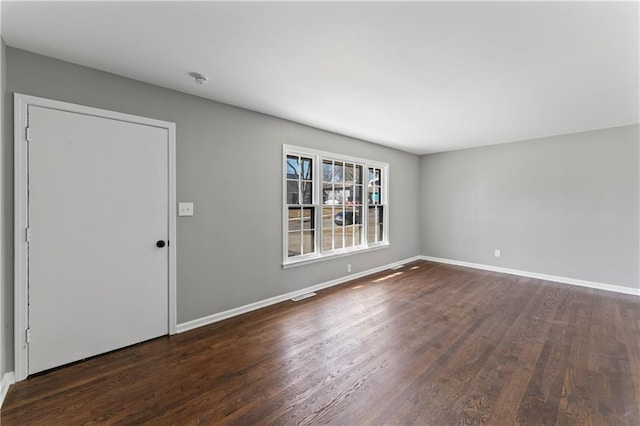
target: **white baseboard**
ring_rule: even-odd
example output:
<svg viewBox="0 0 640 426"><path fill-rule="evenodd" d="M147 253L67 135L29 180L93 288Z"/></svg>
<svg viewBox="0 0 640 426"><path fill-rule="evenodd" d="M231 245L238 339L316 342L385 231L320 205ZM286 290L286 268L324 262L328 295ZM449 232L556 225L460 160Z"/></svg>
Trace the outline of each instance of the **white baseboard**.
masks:
<svg viewBox="0 0 640 426"><path fill-rule="evenodd" d="M395 267L418 260L424 260L473 268L533 278L614 292L640 296L640 289L636 289L620 286L570 278L487 265L428 256L416 256L411 258L352 274L305 288L225 311L177 325L176 332L180 333L217 322L291 299L309 292L314 292Z"/></svg>
<svg viewBox="0 0 640 426"><path fill-rule="evenodd" d="M0 407L1 407L3 403L10 386L15 383L15 377L13 372L8 372L4 374L0 383Z"/></svg>
<svg viewBox="0 0 640 426"><path fill-rule="evenodd" d="M306 293L313 292L337 285L359 278L379 272L408 263L419 260L421 256L414 257L364 271L352 274L298 290L232 309L218 313L177 325L176 332L180 333L217 322L281 302L288 300Z"/></svg>
<svg viewBox="0 0 640 426"><path fill-rule="evenodd" d="M608 284L589 281L551 275L505 268L468 262L428 256L418 256L420 259L430 261L466 267L497 272L533 278L562 283L584 287L615 292L632 295L640 296L640 289L636 289L622 286Z"/></svg>

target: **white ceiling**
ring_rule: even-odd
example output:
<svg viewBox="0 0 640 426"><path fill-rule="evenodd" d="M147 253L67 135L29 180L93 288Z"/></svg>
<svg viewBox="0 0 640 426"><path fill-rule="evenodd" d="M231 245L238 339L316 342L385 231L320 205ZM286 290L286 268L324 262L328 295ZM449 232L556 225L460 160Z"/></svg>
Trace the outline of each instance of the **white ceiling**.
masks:
<svg viewBox="0 0 640 426"><path fill-rule="evenodd" d="M8 45L150 83L416 153L429 153L637 123L639 114L639 14L638 2L433 2L303 3L127 2L4 2L2 6L2 36ZM195 71L209 76L210 84L197 87L187 73Z"/></svg>

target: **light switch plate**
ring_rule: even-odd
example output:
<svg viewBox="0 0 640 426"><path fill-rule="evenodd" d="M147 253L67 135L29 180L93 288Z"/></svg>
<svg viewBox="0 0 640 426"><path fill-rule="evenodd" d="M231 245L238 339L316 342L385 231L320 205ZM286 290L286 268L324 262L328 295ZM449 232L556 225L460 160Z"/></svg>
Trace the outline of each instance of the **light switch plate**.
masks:
<svg viewBox="0 0 640 426"><path fill-rule="evenodd" d="M192 202L179 202L178 209L178 216L193 216L194 212L194 207Z"/></svg>

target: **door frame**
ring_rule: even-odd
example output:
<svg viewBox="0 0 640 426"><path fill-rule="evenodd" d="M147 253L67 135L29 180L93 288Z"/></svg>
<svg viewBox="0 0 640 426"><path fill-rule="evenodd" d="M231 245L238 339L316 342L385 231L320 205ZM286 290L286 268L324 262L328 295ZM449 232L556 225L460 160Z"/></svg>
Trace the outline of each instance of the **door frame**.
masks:
<svg viewBox="0 0 640 426"><path fill-rule="evenodd" d="M28 307L28 247L26 237L26 231L28 223L28 185L27 140L28 106L35 106L92 116L167 129L169 138L168 149L168 216L169 220L168 227L169 236L168 255L168 326L169 334L176 334L177 315L176 300L176 188L176 132L174 123L54 100L22 94L14 93L14 257L14 365L15 381L26 380L28 373L28 349L27 345Z"/></svg>

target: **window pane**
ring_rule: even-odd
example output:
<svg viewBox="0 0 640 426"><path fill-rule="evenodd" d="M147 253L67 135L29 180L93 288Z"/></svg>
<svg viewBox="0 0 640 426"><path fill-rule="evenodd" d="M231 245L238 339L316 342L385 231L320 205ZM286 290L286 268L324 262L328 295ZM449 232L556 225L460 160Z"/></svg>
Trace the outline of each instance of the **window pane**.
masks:
<svg viewBox="0 0 640 426"><path fill-rule="evenodd" d="M312 190L313 188L313 182L311 181L303 181L299 184L301 185L302 199L302 204L312 204L313 202Z"/></svg>
<svg viewBox="0 0 640 426"><path fill-rule="evenodd" d="M327 182L328 183L333 182L333 165L331 161L325 160L324 160L322 164L322 172L323 182Z"/></svg>
<svg viewBox="0 0 640 426"><path fill-rule="evenodd" d="M312 208L304 208L302 211L302 228L306 230L314 229L314 209Z"/></svg>
<svg viewBox="0 0 640 426"><path fill-rule="evenodd" d="M352 225L344 227L345 243L345 247L352 247L354 244L353 240L354 236L354 228L356 228Z"/></svg>
<svg viewBox="0 0 640 426"><path fill-rule="evenodd" d="M299 177L300 166L299 165L299 161L298 157L294 156L287 156L287 178L290 179L298 179Z"/></svg>
<svg viewBox="0 0 640 426"><path fill-rule="evenodd" d="M330 227L323 227L322 235L323 239L322 249L325 251L332 250L333 246L333 229L330 225Z"/></svg>
<svg viewBox="0 0 640 426"><path fill-rule="evenodd" d="M362 224L362 207L354 207L354 218L353 223L356 224Z"/></svg>
<svg viewBox="0 0 640 426"><path fill-rule="evenodd" d="M368 218L369 222L367 224L367 242L371 243L375 243L376 241L376 214L375 207L369 207L369 216Z"/></svg>
<svg viewBox="0 0 640 426"><path fill-rule="evenodd" d="M344 204L349 205L353 205L354 203L353 196L354 198L354 189L353 185L346 186L346 183L345 186L345 190L344 194L345 194L344 200Z"/></svg>
<svg viewBox="0 0 640 426"><path fill-rule="evenodd" d="M304 158L301 158L302 167L302 171L301 178L305 180L312 180L312 159L302 157Z"/></svg>
<svg viewBox="0 0 640 426"><path fill-rule="evenodd" d="M288 231L301 231L301 208L289 207L288 214Z"/></svg>
<svg viewBox="0 0 640 426"><path fill-rule="evenodd" d="M315 252L314 247L314 235L315 235L314 231L304 231L302 234L302 238L303 254L307 254Z"/></svg>
<svg viewBox="0 0 640 426"><path fill-rule="evenodd" d="M356 188L352 185L348 186L345 186L345 193L344 204L348 205L352 205L355 203L354 200L355 191L354 188Z"/></svg>
<svg viewBox="0 0 640 426"><path fill-rule="evenodd" d="M355 226L354 227L354 237L355 241L354 245L359 245L363 244L362 239L362 225L357 225Z"/></svg>
<svg viewBox="0 0 640 426"><path fill-rule="evenodd" d="M331 206L323 206L322 209L322 227L325 228L330 228L332 227L333 219L333 210Z"/></svg>
<svg viewBox="0 0 640 426"><path fill-rule="evenodd" d="M333 249L333 235L335 224L335 216L339 210L332 206L323 206L322 235L322 245L323 251L328 251Z"/></svg>
<svg viewBox="0 0 640 426"><path fill-rule="evenodd" d="M335 198L338 204L341 204L339 205L345 204L347 196L345 189L343 184L335 184L334 189L335 187L335 192L336 196Z"/></svg>
<svg viewBox="0 0 640 426"><path fill-rule="evenodd" d="M335 218L336 225L341 226L345 226L362 223L361 222L360 210L351 206L346 206L343 211L339 211Z"/></svg>
<svg viewBox="0 0 640 426"><path fill-rule="evenodd" d="M339 182L343 182L344 174L344 166L342 162L334 162L334 166L333 171L334 171L333 176L333 181L337 183Z"/></svg>
<svg viewBox="0 0 640 426"><path fill-rule="evenodd" d="M349 163L345 163L344 168L344 180L345 184L349 185L353 184L354 178L354 165Z"/></svg>
<svg viewBox="0 0 640 426"><path fill-rule="evenodd" d="M368 219L367 242L372 243L379 242L383 240L383 206L374 206L370 207L369 206Z"/></svg>
<svg viewBox="0 0 640 426"><path fill-rule="evenodd" d="M301 232L288 232L288 257L297 256L302 253L301 248Z"/></svg>
<svg viewBox="0 0 640 426"><path fill-rule="evenodd" d="M323 183L322 194L322 204L330 205L331 194L332 188L331 184Z"/></svg>
<svg viewBox="0 0 640 426"><path fill-rule="evenodd" d="M379 204L380 202L380 197L379 188L377 187L369 187L369 202L372 204Z"/></svg>
<svg viewBox="0 0 640 426"><path fill-rule="evenodd" d="M370 203L375 204L381 204L381 195L380 191L381 181L381 169L369 168L368 171L369 180L368 181L368 199Z"/></svg>
<svg viewBox="0 0 640 426"><path fill-rule="evenodd" d="M288 180L287 183L287 204L299 204L299 182L297 181L292 181Z"/></svg>
<svg viewBox="0 0 640 426"><path fill-rule="evenodd" d="M363 201L362 194L362 185L357 185L353 187L353 194L352 199L354 204L359 205L361 205Z"/></svg>
<svg viewBox="0 0 640 426"><path fill-rule="evenodd" d="M343 226L345 219L344 212L344 208L341 206L336 206L334 209L333 223L337 226Z"/></svg>
<svg viewBox="0 0 640 426"><path fill-rule="evenodd" d="M336 226L334 230L334 239L333 237L334 245L334 249L339 249L344 247L343 240L343 228L340 226Z"/></svg>
<svg viewBox="0 0 640 426"><path fill-rule="evenodd" d="M355 168L356 168L355 173L355 183L360 184L362 184L362 175L363 167L360 165L356 165Z"/></svg>
<svg viewBox="0 0 640 426"><path fill-rule="evenodd" d="M376 230L378 214L377 213L377 209L374 205L373 207L369 207L368 216L368 221L367 240L369 243L373 243L377 242Z"/></svg>

